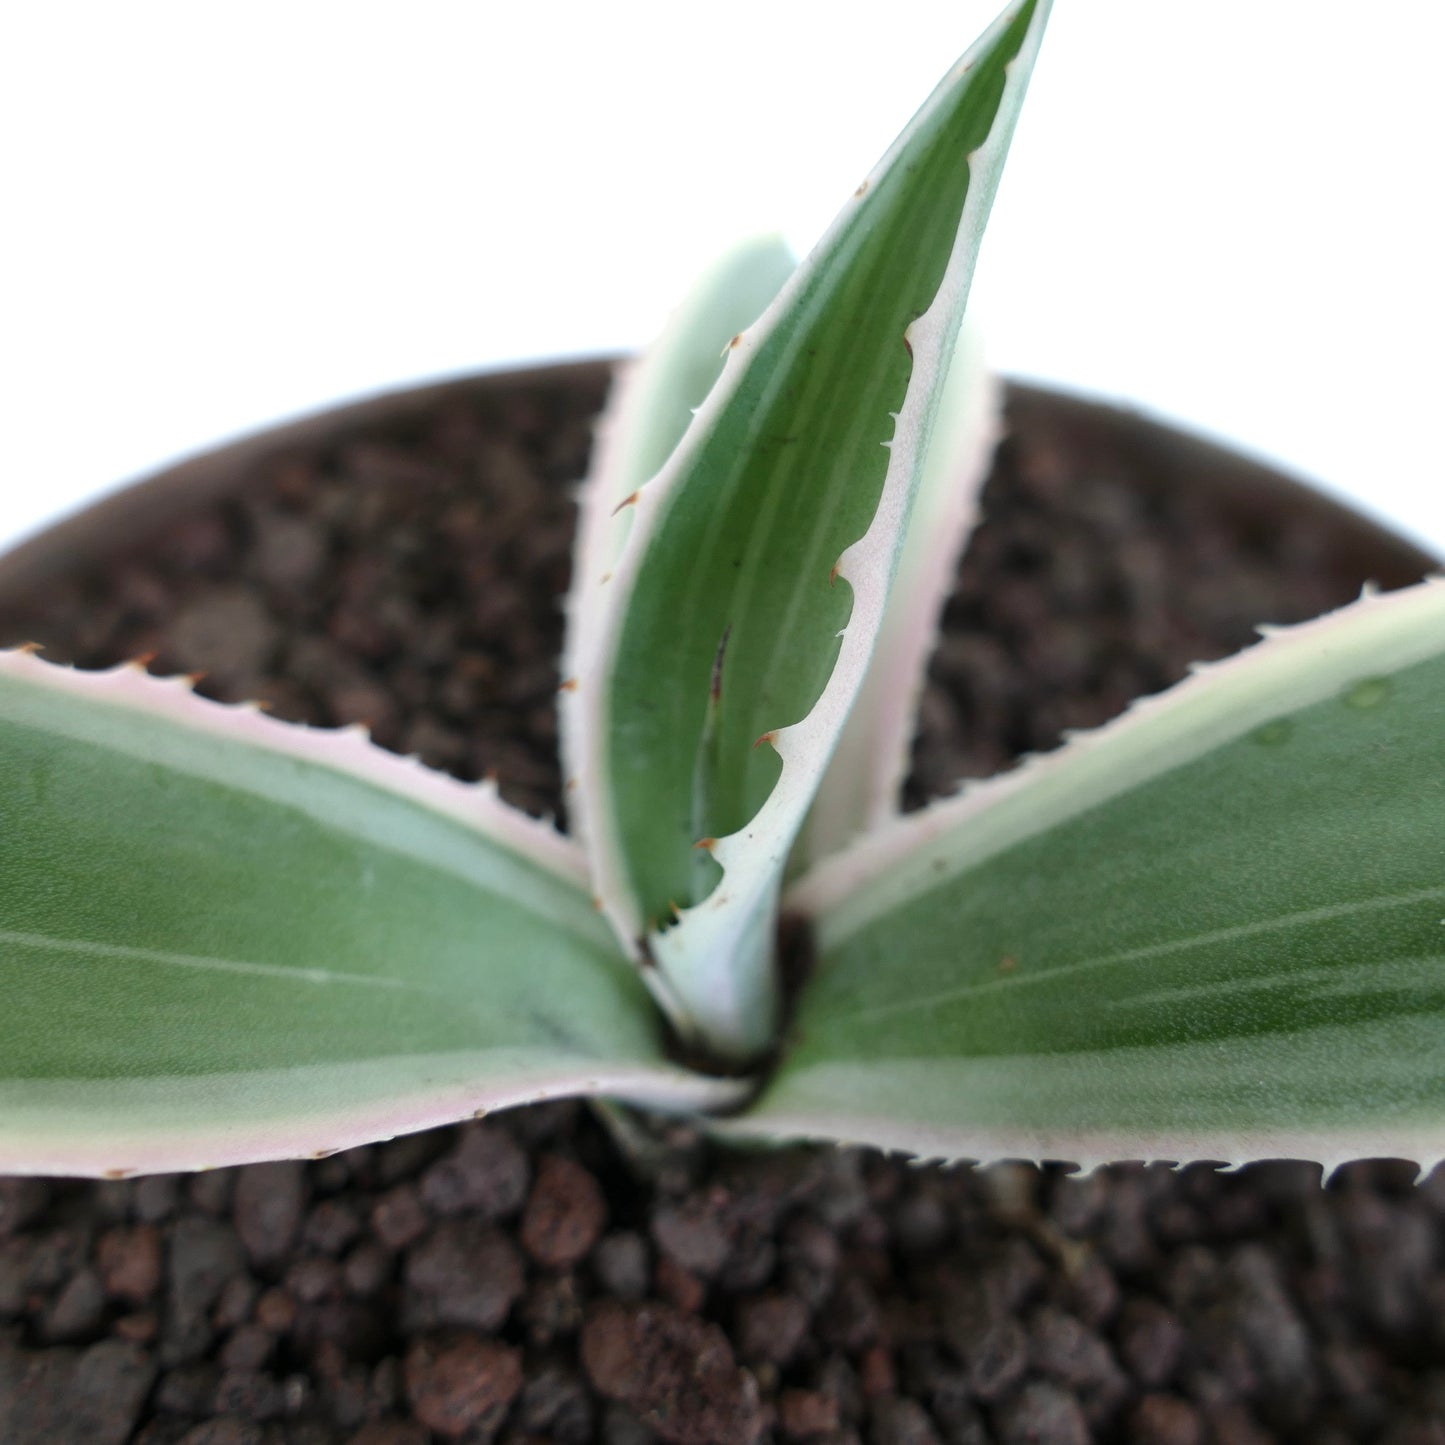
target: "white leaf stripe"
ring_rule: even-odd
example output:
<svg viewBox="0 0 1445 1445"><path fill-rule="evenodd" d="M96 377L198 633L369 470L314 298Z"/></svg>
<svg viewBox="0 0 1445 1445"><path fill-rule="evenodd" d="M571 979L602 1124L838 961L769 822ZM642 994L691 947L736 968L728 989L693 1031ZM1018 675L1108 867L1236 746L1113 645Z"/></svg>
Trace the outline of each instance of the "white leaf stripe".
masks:
<svg viewBox="0 0 1445 1445"><path fill-rule="evenodd" d="M395 976L352 974L329 968L311 967L302 968L251 961L196 955L10 930L0 930L0 944L28 950L65 955L74 962L102 960L149 963L161 966L259 977L294 984L313 986L330 984L416 992L440 992L423 989L415 983Z"/></svg>
<svg viewBox="0 0 1445 1445"><path fill-rule="evenodd" d="M1445 902L1445 887L1422 889L1395 896L1372 898L1305 910L1192 935L1098 957L1035 969L1023 969L916 998L908 998L851 1012L840 1010L834 1016L841 1022L870 1022L915 1012L929 1012L979 996L1050 987L1066 978L1208 948L1221 944L1302 928L1317 923L1402 908L1430 901ZM1276 976L1250 974L1232 982L1209 986L1210 993L1262 986L1278 981L1302 981L1306 974L1287 971ZM1138 994L1116 1004L1131 1007L1147 1001L1191 996L1190 989L1172 989L1153 995ZM1336 970L1324 970L1313 976L1322 979L1336 977Z"/></svg>

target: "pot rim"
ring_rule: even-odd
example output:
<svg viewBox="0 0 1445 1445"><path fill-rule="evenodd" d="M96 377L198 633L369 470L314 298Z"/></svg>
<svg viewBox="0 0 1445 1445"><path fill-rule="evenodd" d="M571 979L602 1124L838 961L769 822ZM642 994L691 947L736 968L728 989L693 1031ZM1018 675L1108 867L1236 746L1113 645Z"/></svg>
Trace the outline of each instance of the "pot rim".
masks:
<svg viewBox="0 0 1445 1445"><path fill-rule="evenodd" d="M328 404L197 453L136 478L0 553L0 608L16 607L30 591L139 541L182 506L201 506L243 484L266 460L294 449L314 449L334 437L371 427L396 426L451 399L476 397L527 385L601 384L626 356L602 355L513 368L464 373L439 380L393 387L340 404ZM1088 422L1161 491L1168 478L1188 478L1222 496L1242 518L1263 527L1282 509L1299 512L1338 532L1349 531L1354 547L1372 559L1363 569L1386 587L1402 585L1441 565L1440 561L1415 543L1298 478L1205 437L1112 402L1005 378L1007 430L1046 425L1049 417ZM1385 557L1393 559L1391 570L1380 567Z"/></svg>

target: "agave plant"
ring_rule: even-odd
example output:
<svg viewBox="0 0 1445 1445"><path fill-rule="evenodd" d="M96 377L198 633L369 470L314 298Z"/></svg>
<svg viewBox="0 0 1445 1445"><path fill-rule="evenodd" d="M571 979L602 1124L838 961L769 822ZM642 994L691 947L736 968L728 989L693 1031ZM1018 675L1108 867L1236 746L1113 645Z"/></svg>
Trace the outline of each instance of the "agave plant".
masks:
<svg viewBox="0 0 1445 1445"><path fill-rule="evenodd" d="M866 1141L933 1157L1210 1160L1387 1153L1433 1161L1445 1141L1445 585L1433 581L1279 633L1056 752L906 817L897 802L924 665L996 422L991 385L960 326L976 251L1049 6L1029 0L1008 10L942 83L809 257L796 268L777 242L747 246L711 277L613 399L583 499L562 691L569 837L504 805L489 785L463 785L373 747L362 730L312 731L206 701L136 665L91 675L49 665L26 649L0 656L0 1170L118 1174L320 1153L530 1100L580 1094L711 1114L733 1134Z"/></svg>

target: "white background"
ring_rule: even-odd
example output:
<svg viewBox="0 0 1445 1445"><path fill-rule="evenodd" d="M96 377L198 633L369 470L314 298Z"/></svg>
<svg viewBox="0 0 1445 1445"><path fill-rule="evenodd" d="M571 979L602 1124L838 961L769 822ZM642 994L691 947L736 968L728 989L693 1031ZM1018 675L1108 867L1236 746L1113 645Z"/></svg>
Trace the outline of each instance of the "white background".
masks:
<svg viewBox="0 0 1445 1445"><path fill-rule="evenodd" d="M69 3L9 5L0 24L1 367L5 460L0 480L0 545L103 489L204 445L300 411L408 381L521 360L631 348L645 342L700 268L741 233L775 228L806 249L936 80L993 14L980 0L730 0L701 4L288 0ZM1440 445L1445 234L1438 202L1445 123L1445 5L1416 0L1384 8L1339 0L1059 0L998 202L973 296L1000 369L1136 403L1284 462L1445 550L1445 478Z"/></svg>

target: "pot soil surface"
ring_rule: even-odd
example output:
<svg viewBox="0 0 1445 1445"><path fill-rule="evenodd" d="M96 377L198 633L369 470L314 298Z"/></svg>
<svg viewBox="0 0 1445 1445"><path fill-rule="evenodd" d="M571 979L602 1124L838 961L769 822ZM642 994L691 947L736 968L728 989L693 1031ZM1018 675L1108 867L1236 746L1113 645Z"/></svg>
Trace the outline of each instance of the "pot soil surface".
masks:
<svg viewBox="0 0 1445 1445"><path fill-rule="evenodd" d="M1240 1171L1124 1164L1081 1179L1062 1167L918 1168L865 1151L728 1153L681 1126L659 1126L649 1167L630 1164L596 1114L562 1103L303 1162L120 1182L0 1180L0 1440L7 1445L421 1445L428 1441L702 1445L759 1440L905 1445L1112 1441L1151 1445L1445 1441L1445 1174L1381 1160L1345 1167L1326 1186L1309 1163L1266 1163ZM560 811L554 702L573 508L604 372L445 400L425 413L262 463L242 494L179 516L143 546L56 584L0 618L0 642L40 641L53 658L92 668L151 653L156 672L205 671L201 690L226 699L263 698L277 715L326 726L366 720L380 742L468 778L495 771L505 797L534 812ZM1299 620L1350 600L1366 577L1337 521L1238 508L1203 488L1164 485L1087 420L1015 393L1015 434L1000 450L931 672L909 798L915 803L1105 719L1206 659L1249 645L1254 622Z"/></svg>

